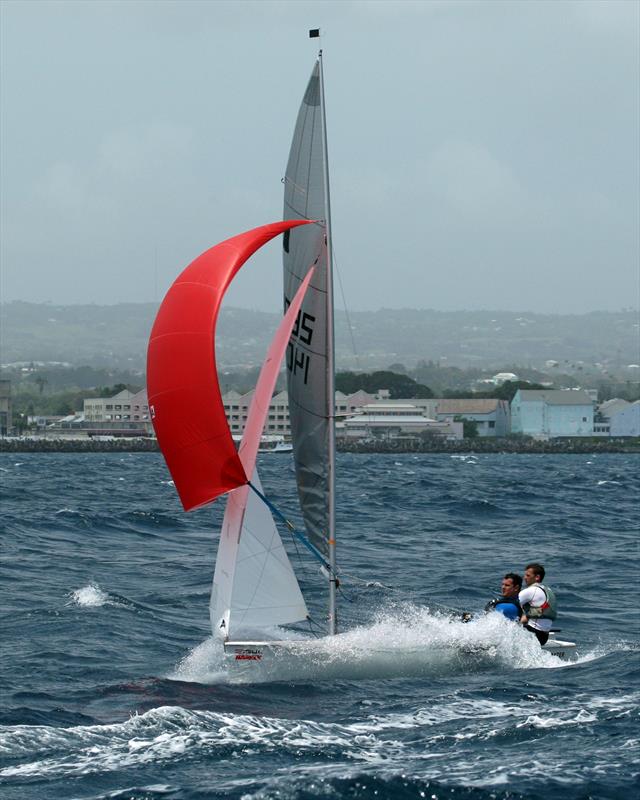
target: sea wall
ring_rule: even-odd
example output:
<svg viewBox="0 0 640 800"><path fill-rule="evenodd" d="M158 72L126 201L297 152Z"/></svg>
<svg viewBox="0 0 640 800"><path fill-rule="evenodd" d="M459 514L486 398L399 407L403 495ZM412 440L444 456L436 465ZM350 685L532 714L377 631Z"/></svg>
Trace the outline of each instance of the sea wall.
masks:
<svg viewBox="0 0 640 800"><path fill-rule="evenodd" d="M555 439L548 441L541 441L524 438L491 438L482 438L443 442L433 441L410 441L394 440L371 443L357 442L343 442L338 444L338 449L343 452L364 453L383 452L396 453L404 452L445 453L594 453L601 452L640 453L640 439L614 439L572 438Z"/></svg>
<svg viewBox="0 0 640 800"><path fill-rule="evenodd" d="M523 438L508 438L498 439L478 438L458 441L406 441L398 440L367 442L346 442L340 439L337 444L338 451L356 453L553 453L640 453L640 438L615 439L569 438L541 441ZM33 438L0 438L0 452L55 452L153 452L159 450L156 439L144 438L124 438L107 440L89 439Z"/></svg>
<svg viewBox="0 0 640 800"><path fill-rule="evenodd" d="M74 452L153 452L159 450L157 440L149 438L122 438L107 440L101 440L93 438L73 439L59 439L39 437L31 438L0 438L0 452L18 452L22 453L35 452L51 452L55 453Z"/></svg>

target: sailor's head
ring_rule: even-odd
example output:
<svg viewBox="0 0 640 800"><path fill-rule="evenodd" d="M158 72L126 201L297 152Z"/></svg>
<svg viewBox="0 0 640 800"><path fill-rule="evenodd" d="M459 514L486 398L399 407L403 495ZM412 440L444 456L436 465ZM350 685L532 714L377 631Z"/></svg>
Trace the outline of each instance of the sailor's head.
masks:
<svg viewBox="0 0 640 800"><path fill-rule="evenodd" d="M524 574L524 581L527 586L534 585L543 581L545 574L545 568L540 564L535 562L527 565Z"/></svg>
<svg viewBox="0 0 640 800"><path fill-rule="evenodd" d="M515 573L506 573L503 578L501 584L502 596L509 597L517 595L521 589L522 581L521 577Z"/></svg>

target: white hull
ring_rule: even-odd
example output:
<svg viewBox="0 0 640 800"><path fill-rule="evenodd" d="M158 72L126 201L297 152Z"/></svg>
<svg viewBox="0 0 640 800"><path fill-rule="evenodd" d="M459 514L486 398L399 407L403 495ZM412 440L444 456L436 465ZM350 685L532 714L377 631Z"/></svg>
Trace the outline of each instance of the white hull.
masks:
<svg viewBox="0 0 640 800"><path fill-rule="evenodd" d="M312 648L316 640L297 640L262 640L228 641L224 642L224 653L230 660L239 661L258 661L286 653L301 653L311 644ZM542 649L561 659L567 659L575 650L576 646L575 642L557 639L552 632L549 640ZM471 649L474 652L481 652L487 648L482 646Z"/></svg>
<svg viewBox="0 0 640 800"><path fill-rule="evenodd" d="M272 447L265 447L261 446L258 452L262 454L267 453L293 453L293 445L288 443L279 443Z"/></svg>
<svg viewBox="0 0 640 800"><path fill-rule="evenodd" d="M288 640L257 641L224 641L224 648L225 655L236 661L261 661L265 655L270 655L278 652L291 651L303 644L304 646L304 641Z"/></svg>
<svg viewBox="0 0 640 800"><path fill-rule="evenodd" d="M544 650L562 659L566 658L575 650L576 646L575 642L557 639L552 631L546 644L541 648Z"/></svg>

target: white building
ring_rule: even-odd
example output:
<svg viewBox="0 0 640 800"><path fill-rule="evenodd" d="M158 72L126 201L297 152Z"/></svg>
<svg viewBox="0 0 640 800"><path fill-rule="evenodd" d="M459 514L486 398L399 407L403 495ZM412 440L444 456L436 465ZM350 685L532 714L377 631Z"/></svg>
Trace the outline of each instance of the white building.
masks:
<svg viewBox="0 0 640 800"><path fill-rule="evenodd" d="M630 404L626 400L619 398L613 398L604 402L597 407L594 419L594 435L604 437L610 436L610 418L612 414L621 409L625 408Z"/></svg>
<svg viewBox="0 0 640 800"><path fill-rule="evenodd" d="M519 389L513 399L511 405L511 430L515 433L520 433L544 439L567 436L594 436L594 416L592 398L583 390L525 390Z"/></svg>
<svg viewBox="0 0 640 800"><path fill-rule="evenodd" d="M435 420L438 407L438 404L442 401L435 398L425 399L416 398L392 399L385 397L382 392L378 392L376 396L367 402L372 403L380 402L387 406L402 405L408 404L417 409L425 417Z"/></svg>
<svg viewBox="0 0 640 800"><path fill-rule="evenodd" d="M627 403L627 407L619 407L612 412L609 417L610 425L610 435L613 437L636 437L640 436L640 400L633 403Z"/></svg>
<svg viewBox="0 0 640 800"><path fill-rule="evenodd" d="M491 380L493 384L497 386L501 386L507 382L515 382L519 380L519 378L516 374L508 372L501 372L492 376Z"/></svg>
<svg viewBox="0 0 640 800"><path fill-rule="evenodd" d="M613 398L606 401L599 405L597 411L603 418L610 419L611 415L622 409L627 408L630 404L628 401L621 398Z"/></svg>
<svg viewBox="0 0 640 800"><path fill-rule="evenodd" d="M496 399L472 399L440 399L436 401L436 409L435 416L436 420L453 422L454 420L462 418L476 422L479 437L505 437L510 431L510 411L508 401Z"/></svg>
<svg viewBox="0 0 640 800"><path fill-rule="evenodd" d="M336 432L348 439L382 439L386 440L415 437L427 432L448 439L463 439L463 426L461 422L439 422L424 416L416 406L406 401L402 403L378 402L362 406L356 414L345 419Z"/></svg>

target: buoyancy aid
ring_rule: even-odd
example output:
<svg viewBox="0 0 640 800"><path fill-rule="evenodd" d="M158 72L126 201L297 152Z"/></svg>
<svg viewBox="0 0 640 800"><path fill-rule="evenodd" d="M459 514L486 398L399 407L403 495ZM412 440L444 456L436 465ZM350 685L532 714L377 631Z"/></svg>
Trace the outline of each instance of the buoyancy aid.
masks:
<svg viewBox="0 0 640 800"><path fill-rule="evenodd" d="M511 604L515 606L519 611L521 609L517 596L513 597L506 597L503 595L495 598L488 602L485 607L485 612L493 611L498 604Z"/></svg>
<svg viewBox="0 0 640 800"><path fill-rule="evenodd" d="M523 609L527 617L531 619L546 619L555 620L557 616L557 601L554 593L548 586L538 583L536 587L542 589L545 595L545 600L542 605L534 607L528 603L524 604Z"/></svg>
<svg viewBox="0 0 640 800"><path fill-rule="evenodd" d="M520 609L515 603L509 601L505 602L498 602L494 607L494 611L500 613L508 619L514 621L520 619Z"/></svg>

